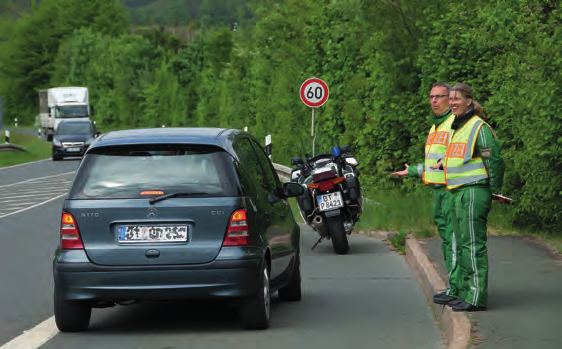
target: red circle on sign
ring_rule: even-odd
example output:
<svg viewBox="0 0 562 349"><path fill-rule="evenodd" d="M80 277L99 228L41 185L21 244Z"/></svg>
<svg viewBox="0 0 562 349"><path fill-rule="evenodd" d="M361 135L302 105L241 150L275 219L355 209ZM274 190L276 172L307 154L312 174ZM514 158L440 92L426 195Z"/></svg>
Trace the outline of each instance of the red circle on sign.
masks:
<svg viewBox="0 0 562 349"><path fill-rule="evenodd" d="M317 107L321 106L327 101L329 96L329 92L327 84L323 81L317 78L313 78L306 80L301 86L300 91L300 95L301 99L307 106L312 107ZM320 85L321 85L325 92L322 97L321 100L315 103L310 101L306 98L305 94L306 88L312 83L316 83Z"/></svg>

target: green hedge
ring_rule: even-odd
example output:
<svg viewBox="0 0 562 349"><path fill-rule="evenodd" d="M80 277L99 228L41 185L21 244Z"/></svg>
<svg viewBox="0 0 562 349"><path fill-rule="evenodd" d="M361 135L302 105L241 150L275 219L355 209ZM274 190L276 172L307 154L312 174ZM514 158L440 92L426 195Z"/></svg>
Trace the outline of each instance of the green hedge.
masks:
<svg viewBox="0 0 562 349"><path fill-rule="evenodd" d="M49 64L41 68L47 78L35 79L31 76L6 73L6 67L18 64L5 58L1 61L4 82L0 86L8 101L7 117L36 109L36 89L60 85L81 85L90 87L98 124L114 127L176 126L215 126L239 128L246 126L259 140L272 133L274 161L287 165L291 157L299 155L301 136L310 142L310 109L301 102L298 91L302 81L313 76L323 79L330 86L330 100L316 112L317 130L328 133L342 144L350 144L360 161L363 183L372 190L400 190L406 194L422 190L419 181L392 177L390 172L423 161L423 147L432 116L426 97L436 81L463 82L472 86L500 140L507 166L503 193L515 199L517 204L505 211L505 221L515 226L559 232L562 224L562 78L561 11L557 1L537 0L490 1L486 0L457 1L433 0L375 1L350 0L251 0L252 19L241 16L236 31L228 27L203 27L195 39L184 47L164 33L137 35L97 27L77 25L71 37L57 36L48 54ZM16 23L11 34L20 37L31 29ZM38 11L27 20L44 27L53 24L33 19L42 11ZM20 57L31 71L41 63ZM22 116L32 121L33 113Z"/></svg>

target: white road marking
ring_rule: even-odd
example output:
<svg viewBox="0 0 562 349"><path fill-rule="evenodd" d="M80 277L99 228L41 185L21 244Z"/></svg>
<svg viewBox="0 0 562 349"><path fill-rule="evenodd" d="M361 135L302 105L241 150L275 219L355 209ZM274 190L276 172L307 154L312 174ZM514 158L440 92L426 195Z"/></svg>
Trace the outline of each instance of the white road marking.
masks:
<svg viewBox="0 0 562 349"><path fill-rule="evenodd" d="M0 219L3 218L19 213L23 212L28 210L42 205L55 200L62 197L66 195L67 194L62 194L60 195L55 197L37 204L27 207L23 209L0 216ZM1 349L3 349L3 347L0 348Z"/></svg>
<svg viewBox="0 0 562 349"><path fill-rule="evenodd" d="M28 202L20 203L22 202L10 203L0 202L1 205L5 207L19 206L24 207L27 205L31 205L37 203L35 202Z"/></svg>
<svg viewBox="0 0 562 349"><path fill-rule="evenodd" d="M1 346L0 349L34 349L38 348L54 337L59 332L55 322L54 317L49 318L33 328L24 332L23 334L13 339L9 342Z"/></svg>
<svg viewBox="0 0 562 349"><path fill-rule="evenodd" d="M51 160L50 158L46 158L48 159L44 159L32 162L29 162L21 164L9 166L0 168L0 170L2 170L12 168L18 167L22 166L36 163L43 162Z"/></svg>
<svg viewBox="0 0 562 349"><path fill-rule="evenodd" d="M5 185L0 186L0 188L8 187L13 186L24 183L27 183L40 180L47 178L57 177L66 175L74 173L76 171L71 171L69 172L68 172L60 174L47 176L34 178L19 182Z"/></svg>

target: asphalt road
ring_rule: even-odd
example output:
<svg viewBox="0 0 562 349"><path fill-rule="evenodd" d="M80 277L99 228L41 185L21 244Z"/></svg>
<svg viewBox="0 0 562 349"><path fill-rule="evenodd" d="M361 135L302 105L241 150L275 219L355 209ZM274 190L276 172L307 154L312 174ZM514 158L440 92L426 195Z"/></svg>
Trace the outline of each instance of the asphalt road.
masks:
<svg viewBox="0 0 562 349"><path fill-rule="evenodd" d="M32 330L27 333L38 337L50 332L54 335L40 348L120 348L269 348L343 348L351 345L356 348L444 348L440 331L403 257L391 251L380 241L357 235L350 236L350 255L338 256L333 253L329 240L322 243L313 251L309 250L317 239L312 231L303 228L302 250L303 298L299 303L278 302L273 296L271 328L266 331L248 331L241 329L235 309L219 307L215 304L170 304L164 303L136 304L106 309L94 309L89 331L84 333L69 334ZM52 255L58 241L58 230L62 197L27 210L21 205L0 216L0 349L5 349L5 344L41 323L52 326L52 282L51 269ZM29 201L30 206L57 197L72 178L68 173L75 170L78 161L42 162L0 170L0 195L0 204L9 200L29 199L29 197L14 198L18 193L39 191L44 183L41 199ZM33 348L39 346L23 343L22 348Z"/></svg>
<svg viewBox="0 0 562 349"><path fill-rule="evenodd" d="M562 299L559 294L562 289L562 262L556 259L542 246L518 236L489 236L488 241L489 265L488 305L487 312L477 312L470 315L471 322L475 325L478 331L478 349L562 349L562 341L560 337L560 310L562 310ZM443 260L439 239L428 239L424 247L434 261L445 281L446 270Z"/></svg>

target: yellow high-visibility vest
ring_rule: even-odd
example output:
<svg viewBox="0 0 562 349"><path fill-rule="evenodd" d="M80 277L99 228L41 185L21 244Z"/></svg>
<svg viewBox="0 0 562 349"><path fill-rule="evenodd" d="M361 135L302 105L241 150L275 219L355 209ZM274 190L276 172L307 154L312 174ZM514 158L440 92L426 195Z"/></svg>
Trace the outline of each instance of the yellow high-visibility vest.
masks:
<svg viewBox="0 0 562 349"><path fill-rule="evenodd" d="M447 119L440 124L437 128L433 125L428 136L425 146L425 168L418 168L418 173L423 171L423 175L422 179L425 184L446 184L444 170L432 169L429 167L436 165L440 159L445 158L448 144L451 136L451 126L455 118L455 115L451 114Z"/></svg>
<svg viewBox="0 0 562 349"><path fill-rule="evenodd" d="M460 129L454 132L452 139L447 149L447 154L444 164L446 185L449 190L484 179L488 178L487 172L481 157L473 158L477 137L481 127L485 125L491 129L491 127L487 124L478 116L474 116Z"/></svg>

